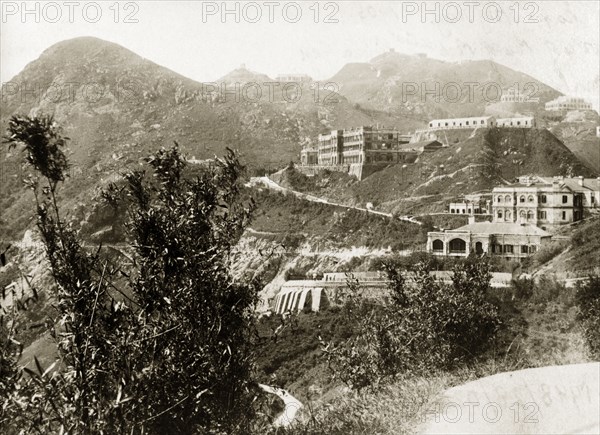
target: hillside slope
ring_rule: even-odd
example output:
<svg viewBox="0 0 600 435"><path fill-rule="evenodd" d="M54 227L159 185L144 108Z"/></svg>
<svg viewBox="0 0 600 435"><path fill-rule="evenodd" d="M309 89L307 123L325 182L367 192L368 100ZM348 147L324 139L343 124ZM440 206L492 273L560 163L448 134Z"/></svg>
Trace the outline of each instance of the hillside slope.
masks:
<svg viewBox="0 0 600 435"><path fill-rule="evenodd" d="M596 135L596 130L599 120L594 121L578 122L561 122L551 127L550 130L563 141L566 146L588 167L600 173L600 139Z"/></svg>

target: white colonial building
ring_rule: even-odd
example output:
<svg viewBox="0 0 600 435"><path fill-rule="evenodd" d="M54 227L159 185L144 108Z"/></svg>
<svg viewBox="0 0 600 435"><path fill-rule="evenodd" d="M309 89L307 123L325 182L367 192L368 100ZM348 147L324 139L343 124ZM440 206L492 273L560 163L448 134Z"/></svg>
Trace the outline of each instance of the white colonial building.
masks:
<svg viewBox="0 0 600 435"><path fill-rule="evenodd" d="M527 257L538 251L542 246L550 241L552 236L542 229L530 224L481 222L477 223L472 222L467 225L453 230L428 232L427 251L436 255L445 256L466 257L472 253L479 255L485 254L503 257L509 259L519 259Z"/></svg>
<svg viewBox="0 0 600 435"><path fill-rule="evenodd" d="M479 117L456 118L444 119L437 119L429 122L429 130L471 129L478 128L504 127L505 128L532 128L536 126L535 118L530 116L524 116L509 118L496 118L493 116L483 116Z"/></svg>
<svg viewBox="0 0 600 435"><path fill-rule="evenodd" d="M558 111L581 110L592 110L592 104L588 102L582 98L567 96L559 96L559 97L545 104L545 110L550 111Z"/></svg>
<svg viewBox="0 0 600 435"><path fill-rule="evenodd" d="M586 211L597 209L600 203L600 179L579 177L575 178L557 177L520 177L519 183L493 188L493 210L494 222L526 223L536 225L544 228L571 223L583 219Z"/></svg>

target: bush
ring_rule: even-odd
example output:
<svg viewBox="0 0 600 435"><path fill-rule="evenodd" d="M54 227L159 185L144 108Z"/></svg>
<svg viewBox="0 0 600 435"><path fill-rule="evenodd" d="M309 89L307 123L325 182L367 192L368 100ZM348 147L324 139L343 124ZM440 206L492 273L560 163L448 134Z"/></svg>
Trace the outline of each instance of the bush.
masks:
<svg viewBox="0 0 600 435"><path fill-rule="evenodd" d="M529 300L532 296L534 292L535 284L535 278L525 278L517 278L512 280L511 284L513 293L515 298L519 300Z"/></svg>
<svg viewBox="0 0 600 435"><path fill-rule="evenodd" d="M558 280L553 275L541 275L534 287L534 291L530 301L535 304L542 304L559 300L566 303L568 306L570 292L566 288L564 283Z"/></svg>
<svg viewBox="0 0 600 435"><path fill-rule="evenodd" d="M579 282L576 288L576 302L579 312L577 317L581 324L583 329L583 333L591 354L594 359L600 359L600 277L596 275L588 277L590 278L584 283Z"/></svg>
<svg viewBox="0 0 600 435"><path fill-rule="evenodd" d="M9 433L146 433L150 434L217 433L247 433L254 415L253 400L253 309L257 300L258 282L236 282L229 273L230 252L247 225L253 205L240 202L242 167L232 152L191 181L182 176L186 161L176 146L168 150L162 149L146 160L152 171L152 178L140 171L126 174L126 186L133 254L131 269L121 270L98 251L88 252L73 226L63 220L56 199L58 188L64 180L68 162L62 150L67 140L51 117L32 118L16 116L10 119L7 140L10 147L23 146L29 164L37 170L38 177L29 178L28 185L35 194L39 228L56 285L55 296L58 315L50 332L57 342L61 365L44 368L36 361L36 370L24 369L29 376L12 376L10 337L3 334L1 362L2 378L15 381L7 386L2 380L2 427Z"/></svg>
<svg viewBox="0 0 600 435"><path fill-rule="evenodd" d="M430 263L419 263L411 276L413 283L408 283L407 276L391 265L387 268L390 281L391 304L379 305L359 297L351 297L345 307L345 312L354 319L357 335L344 343L330 344L327 348L328 360L333 370L344 382L358 389L378 383L387 377L406 372L426 372L434 368L450 369L472 361L485 352L493 341L500 327L500 321L497 309L486 300L491 276L487 259L472 259L456 265L453 272L452 285L444 285L430 276ZM357 283L349 283L353 294L358 295L360 291Z"/></svg>

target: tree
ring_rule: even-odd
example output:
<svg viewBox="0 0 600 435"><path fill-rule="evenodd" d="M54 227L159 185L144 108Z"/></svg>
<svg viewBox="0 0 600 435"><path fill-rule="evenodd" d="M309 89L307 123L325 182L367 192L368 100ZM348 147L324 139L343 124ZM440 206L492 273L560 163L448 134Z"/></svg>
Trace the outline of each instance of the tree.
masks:
<svg viewBox="0 0 600 435"><path fill-rule="evenodd" d="M35 194L39 228L56 285L54 292L58 314L52 333L58 343L59 363L56 367L28 370L29 376L16 379L16 387L3 400L7 414L13 415L12 428L30 433L62 432L88 434L97 433L245 433L253 416L252 350L250 337L253 330L253 308L257 300L258 282L236 282L229 273L230 253L249 221L254 204L242 201L240 176L243 168L231 150L212 167L193 178L186 175L186 161L177 146L159 151L146 160L152 172L135 171L125 174L122 199L127 204L134 257L131 266L122 271L101 249L90 250L80 238L73 225L62 219L57 199L57 191L66 178L68 163L63 150L68 140L51 117L12 116L6 139L10 147L22 146L28 163L38 174L27 183ZM113 187L104 197L115 205L115 191Z"/></svg>
<svg viewBox="0 0 600 435"><path fill-rule="evenodd" d="M393 263L383 264L389 278L390 303L386 305L374 305L368 301L351 299L348 304L357 328L354 336L345 343L327 346L327 353L330 365L335 373L354 388L362 388L379 382L388 377L407 372L426 372L432 369L451 369L473 361L479 357L489 348L500 327L499 316L495 307L486 300L491 277L487 258L469 258L465 262L457 264L453 271L452 284L448 285L436 280L430 273L432 264L426 260L414 266L410 281ZM354 283L355 293L361 292Z"/></svg>

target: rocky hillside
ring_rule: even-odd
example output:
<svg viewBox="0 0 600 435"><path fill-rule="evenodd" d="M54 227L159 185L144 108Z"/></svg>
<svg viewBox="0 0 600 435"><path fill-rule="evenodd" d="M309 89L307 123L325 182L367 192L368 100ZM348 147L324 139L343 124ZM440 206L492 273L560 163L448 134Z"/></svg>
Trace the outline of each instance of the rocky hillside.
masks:
<svg viewBox="0 0 600 435"><path fill-rule="evenodd" d="M391 51L373 58L369 63L352 63L346 65L329 80L339 85L339 92L349 99L367 108L383 108L399 114L409 114L419 117L424 122L432 118L452 116L471 116L484 113L487 104L499 101L498 88L505 90L518 84L519 90L524 93L535 93L542 104L560 95L558 91L544 84L532 77L489 60L456 62L446 62L425 57L400 54ZM462 98L457 98L455 90L449 87L444 90L447 83L455 83L463 87ZM439 102L433 94L424 99L421 96L421 90L434 91L439 85ZM484 86L491 82L497 85L488 89L487 102L483 95ZM469 93L467 83L476 83L473 93ZM418 89L408 88L412 83L417 84Z"/></svg>
<svg viewBox="0 0 600 435"><path fill-rule="evenodd" d="M4 135L10 115L52 113L70 139L69 158L73 166L71 188L64 193L73 209L86 206L96 185L113 177L117 172L138 164L139 159L176 139L185 153L200 160L222 155L227 147L239 150L243 161L252 168L277 167L298 157L302 144L316 140L319 133L338 125L349 126L380 123L392 126L399 120L383 112L360 110L343 97L324 90L318 94L308 87L284 95L279 87L270 96L267 89L261 89L262 97L257 99L250 88L247 93L230 94L221 92L220 86L196 82L141 57L121 46L95 38L85 37L61 42L49 48L11 80L10 86L4 88L0 111L0 128ZM20 233L28 225L31 214L31 198L24 194L20 180L26 175L21 168L22 157L3 146L0 150L3 188L0 192L0 237L8 231ZM235 71L224 80L245 81L248 75ZM252 74L252 81L269 77Z"/></svg>
<svg viewBox="0 0 600 435"><path fill-rule="evenodd" d="M562 120L558 122L550 122L549 128L586 166L600 173L600 140L596 135L596 126L600 125L600 118L596 112L592 111L580 112L574 111L566 114Z"/></svg>

